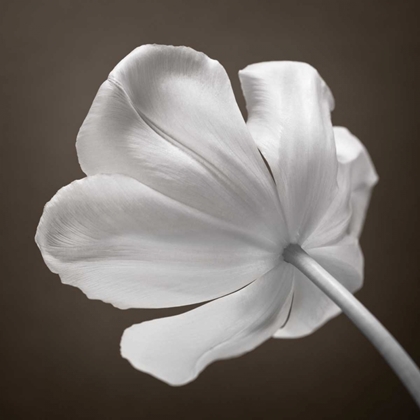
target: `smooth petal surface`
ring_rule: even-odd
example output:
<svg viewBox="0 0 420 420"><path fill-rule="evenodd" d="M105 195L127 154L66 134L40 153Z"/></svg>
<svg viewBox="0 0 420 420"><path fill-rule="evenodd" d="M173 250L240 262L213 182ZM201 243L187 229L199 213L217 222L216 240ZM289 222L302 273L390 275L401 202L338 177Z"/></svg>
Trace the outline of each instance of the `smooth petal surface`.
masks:
<svg viewBox="0 0 420 420"><path fill-rule="evenodd" d="M46 206L37 231L36 240L46 263L53 272L58 273L64 283L79 287L91 298L111 303L119 308L164 307L190 304L216 298L241 288L272 269L278 263L279 255L277 246L245 225L240 229L209 214L182 204L142 184L136 180L122 175L97 175L77 181L61 189ZM217 200L213 205L213 209L221 203ZM232 200L233 212L237 207Z"/></svg>
<svg viewBox="0 0 420 420"><path fill-rule="evenodd" d="M340 166L348 167L351 187L351 203L352 213L349 228L349 233L357 237L360 236L368 207L373 186L378 182L378 176L371 159L366 149L360 141L347 129L343 127L334 127L334 132L336 143L337 155Z"/></svg>
<svg viewBox="0 0 420 420"><path fill-rule="evenodd" d="M148 373L172 385L182 385L194 380L207 365L216 360L238 356L252 350L266 340L285 322L290 304L292 279L292 266L282 263L267 274L241 290L191 311L177 316L150 321L132 326L125 331L121 343L121 353L135 368Z"/></svg>
<svg viewBox="0 0 420 420"><path fill-rule="evenodd" d="M304 249L308 249L327 246L338 242L344 238L348 233L352 215L351 200L351 173L349 165L339 165L337 177L337 187L329 207L314 230L305 240L302 245Z"/></svg>
<svg viewBox="0 0 420 420"><path fill-rule="evenodd" d="M297 338L305 336L313 332L319 328L332 318L338 315L342 311L327 296L304 275L300 271L293 267L294 273L294 284L293 301L289 319L283 328L279 329L274 336L276 338ZM313 249L308 249L305 251L352 293L361 288L363 280L363 256L356 238L348 236L337 244Z"/></svg>
<svg viewBox="0 0 420 420"><path fill-rule="evenodd" d="M85 174L114 173L125 174L178 201L219 218L229 219L229 223L254 224L255 228L273 240L284 237L285 226L281 219L281 212L273 181L246 126L235 100L227 74L218 62L189 48L152 45L146 45L136 49L121 61L110 74L108 80L101 86L77 138L77 148L80 164Z"/></svg>
<svg viewBox="0 0 420 420"><path fill-rule="evenodd" d="M337 162L330 112L333 108L334 101L330 90L314 68L305 63L287 62L268 62L250 65L239 73L248 109L248 126L255 141L270 166L274 176L289 230L290 242L302 244L315 228L329 206L336 188Z"/></svg>

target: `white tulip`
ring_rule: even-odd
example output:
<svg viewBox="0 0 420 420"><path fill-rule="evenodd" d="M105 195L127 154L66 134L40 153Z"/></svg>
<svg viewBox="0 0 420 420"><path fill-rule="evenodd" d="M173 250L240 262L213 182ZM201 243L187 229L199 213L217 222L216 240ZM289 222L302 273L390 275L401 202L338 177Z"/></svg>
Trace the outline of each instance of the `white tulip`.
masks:
<svg viewBox="0 0 420 420"><path fill-rule="evenodd" d="M35 238L50 270L59 274L63 283L79 287L89 298L102 300L120 308L163 308L212 301L183 314L133 325L123 333L120 352L136 368L173 385L183 385L193 380L211 361L243 355L271 337L286 338L300 337L311 333L340 312L339 307L311 281L312 271L306 272L285 250L291 249L311 257L350 292L358 291L363 281L363 258L358 241L372 189L378 178L366 149L347 129L332 126L330 114L335 104L331 92L316 70L307 64L292 62L271 62L254 64L239 72L249 115L246 123L238 107L226 72L219 63L189 48L147 45L136 49L118 64L100 88L77 139L77 151L81 166L87 177L62 188L46 206Z"/></svg>

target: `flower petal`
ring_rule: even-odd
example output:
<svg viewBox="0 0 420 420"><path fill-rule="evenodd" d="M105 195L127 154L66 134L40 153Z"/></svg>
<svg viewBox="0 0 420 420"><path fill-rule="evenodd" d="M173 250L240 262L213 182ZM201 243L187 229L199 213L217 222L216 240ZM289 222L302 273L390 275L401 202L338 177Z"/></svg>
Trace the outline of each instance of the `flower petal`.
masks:
<svg viewBox="0 0 420 420"><path fill-rule="evenodd" d="M223 67L216 61L189 48L151 45L146 45L136 49L121 61L110 74L107 81L101 86L87 117L80 130L77 141L77 148L80 164L86 174L111 173L125 174L178 201L217 217L226 209L215 206L215 200L231 201L233 196L240 205L235 210L254 217L269 237L274 232L283 237L282 230L281 213L274 183L248 130L235 100L229 79ZM273 220L278 220L275 227Z"/></svg>
<svg viewBox="0 0 420 420"><path fill-rule="evenodd" d="M277 331L274 336L277 338L297 338L305 336L311 333L322 326L329 320L341 313L341 310L316 286L304 275L294 267L294 288L293 301L289 319L285 326ZM347 235L340 243L334 245L306 250L316 261L340 282L344 286L353 293L361 288L363 280L363 256L360 247L356 238Z"/></svg>
<svg viewBox="0 0 420 420"><path fill-rule="evenodd" d="M337 155L339 164L338 168L337 181L338 186L330 206L316 228L302 245L306 249L329 245L341 239L348 234L359 237L361 232L372 189L378 179L375 169L366 149L355 136L343 127L334 127Z"/></svg>
<svg viewBox="0 0 420 420"><path fill-rule="evenodd" d="M228 203L216 201L207 213L187 206L145 186L136 180L122 175L97 175L77 181L61 189L46 206L37 231L36 240L46 263L52 271L59 274L63 282L78 287L91 298L111 303L119 308L164 307L190 304L216 298L241 288L272 269L279 262L278 244L273 243L258 232L249 220L241 219L241 213L235 214L238 219L237 226L226 222L239 204L232 198ZM227 214L226 219L215 217L209 214L218 207Z"/></svg>
<svg viewBox="0 0 420 420"><path fill-rule="evenodd" d="M338 169L337 180L337 187L333 198L329 207L316 227L312 232L305 240L301 246L305 249L309 249L331 245L341 240L348 234L348 230L352 214L350 199L351 194L350 166L340 164Z"/></svg>
<svg viewBox="0 0 420 420"><path fill-rule="evenodd" d="M330 112L334 105L333 97L329 89L315 69L305 63L287 62L267 62L248 66L239 73L244 94L246 99L249 118L247 124L255 141L268 162L274 176L290 233L290 242L301 243L315 228L329 206L336 186L337 162Z"/></svg>
<svg viewBox="0 0 420 420"><path fill-rule="evenodd" d="M370 199L372 189L379 179L371 159L366 149L360 141L347 129L343 127L334 127L334 133L336 142L337 156L341 166L348 166L351 186L351 200L352 214L349 229L350 234L359 237L361 233Z"/></svg>
<svg viewBox="0 0 420 420"><path fill-rule="evenodd" d="M135 368L148 373L172 385L183 385L195 379L204 368L215 360L236 357L252 350L270 337L284 322L288 312L291 295L292 275L291 277L292 266L282 263L265 275L241 290L181 315L150 321L131 326L124 332L121 343L121 353Z"/></svg>

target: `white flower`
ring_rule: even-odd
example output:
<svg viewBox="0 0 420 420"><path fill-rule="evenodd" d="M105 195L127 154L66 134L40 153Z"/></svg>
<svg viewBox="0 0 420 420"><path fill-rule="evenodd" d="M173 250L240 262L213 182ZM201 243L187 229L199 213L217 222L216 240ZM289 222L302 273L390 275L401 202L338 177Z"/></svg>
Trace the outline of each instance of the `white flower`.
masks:
<svg viewBox="0 0 420 420"><path fill-rule="evenodd" d="M378 178L364 146L347 129L332 127L330 115L334 98L325 83L310 65L292 62L270 62L251 65L239 73L250 116L246 124L237 106L227 74L219 63L189 48L148 45L136 49L118 64L100 88L77 139L77 151L82 169L88 176L61 189L46 206L37 231L36 241L50 270L59 274L63 283L79 287L89 298L102 300L122 309L171 307L215 300L189 312L132 326L125 331L121 343L121 353L135 367L173 385L189 383L212 361L244 354L271 337L299 337L310 333L339 313L339 309L298 270L283 260L283 250L291 243L297 243L353 293L362 286L363 260L358 241L371 190ZM262 157L271 169L272 177Z"/></svg>

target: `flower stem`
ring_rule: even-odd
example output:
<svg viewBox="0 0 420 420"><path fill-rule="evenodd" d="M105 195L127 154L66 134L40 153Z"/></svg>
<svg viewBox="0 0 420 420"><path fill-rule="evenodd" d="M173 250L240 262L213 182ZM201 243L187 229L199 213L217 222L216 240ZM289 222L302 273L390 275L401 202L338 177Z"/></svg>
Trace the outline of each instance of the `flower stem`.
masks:
<svg viewBox="0 0 420 420"><path fill-rule="evenodd" d="M339 306L342 310L371 342L377 349L397 375L410 393L420 408L420 372L417 366L406 352L395 339L383 326L352 294L324 269L297 244L291 244L285 250L283 254L284 260L293 265L303 273L333 301Z"/></svg>

